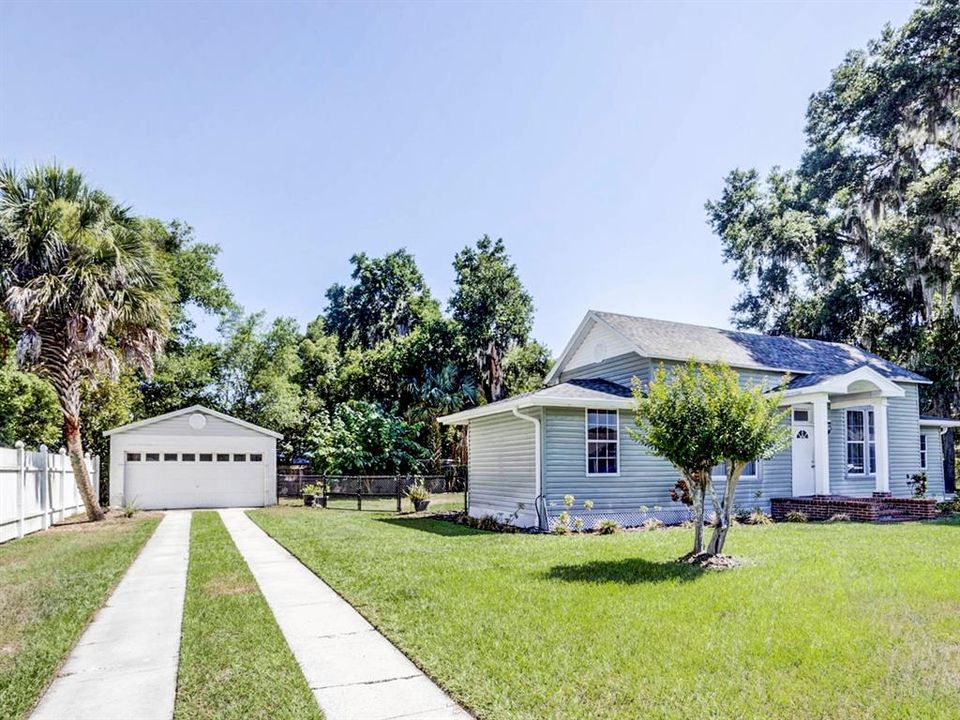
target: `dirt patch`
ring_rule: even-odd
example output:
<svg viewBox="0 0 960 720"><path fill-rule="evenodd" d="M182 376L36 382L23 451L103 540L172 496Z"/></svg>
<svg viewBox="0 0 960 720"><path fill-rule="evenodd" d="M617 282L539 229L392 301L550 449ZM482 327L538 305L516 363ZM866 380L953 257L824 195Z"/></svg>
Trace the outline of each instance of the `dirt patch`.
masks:
<svg viewBox="0 0 960 720"><path fill-rule="evenodd" d="M690 553L677 559L678 563L693 565L706 569L725 570L734 569L743 565L743 560L727 555L714 555L707 553L696 554Z"/></svg>
<svg viewBox="0 0 960 720"><path fill-rule="evenodd" d="M151 517L159 517L162 513L145 511L138 512L132 517L126 517L121 510L111 509L106 512L104 520L95 522L88 520L84 511L54 524L49 530L56 532L85 532L92 531L106 527L112 527L130 524Z"/></svg>
<svg viewBox="0 0 960 720"><path fill-rule="evenodd" d="M245 578L231 575L219 575L205 582L203 589L203 593L207 596L212 597L223 597L254 593L258 592L258 588L254 582Z"/></svg>

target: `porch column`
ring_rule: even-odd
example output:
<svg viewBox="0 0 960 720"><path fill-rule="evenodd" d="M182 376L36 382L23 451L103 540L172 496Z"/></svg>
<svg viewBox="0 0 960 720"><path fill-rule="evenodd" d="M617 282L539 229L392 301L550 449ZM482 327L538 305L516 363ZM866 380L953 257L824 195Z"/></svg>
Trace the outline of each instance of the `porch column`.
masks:
<svg viewBox="0 0 960 720"><path fill-rule="evenodd" d="M830 495L829 431L829 420L828 397L824 395L813 400L814 461L815 467L815 493L819 495Z"/></svg>
<svg viewBox="0 0 960 720"><path fill-rule="evenodd" d="M888 436L887 403L886 398L879 398L872 403L874 414L876 457L876 493L889 493L889 445Z"/></svg>

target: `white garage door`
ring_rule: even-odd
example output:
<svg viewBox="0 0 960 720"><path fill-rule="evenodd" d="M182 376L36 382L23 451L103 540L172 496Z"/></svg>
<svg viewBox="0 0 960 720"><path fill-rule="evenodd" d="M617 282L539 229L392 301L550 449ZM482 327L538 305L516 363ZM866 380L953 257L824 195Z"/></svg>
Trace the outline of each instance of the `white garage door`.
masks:
<svg viewBox="0 0 960 720"><path fill-rule="evenodd" d="M195 508L200 507L244 507L264 505L264 479L265 467L263 453L184 452L176 450L165 451L127 452L125 459L126 498L142 509Z"/></svg>

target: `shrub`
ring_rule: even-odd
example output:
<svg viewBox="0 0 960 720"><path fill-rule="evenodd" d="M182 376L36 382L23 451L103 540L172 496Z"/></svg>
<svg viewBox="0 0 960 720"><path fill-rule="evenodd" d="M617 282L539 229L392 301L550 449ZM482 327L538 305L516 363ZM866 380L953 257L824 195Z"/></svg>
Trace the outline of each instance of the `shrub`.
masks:
<svg viewBox="0 0 960 720"><path fill-rule="evenodd" d="M573 520L573 530L576 532L582 532L584 526L584 522L582 518L578 517Z"/></svg>
<svg viewBox="0 0 960 720"><path fill-rule="evenodd" d="M836 513L831 516L826 522L850 522L851 518L849 514L845 513Z"/></svg>
<svg viewBox="0 0 960 720"><path fill-rule="evenodd" d="M641 527L645 530L650 531L655 530L664 526L664 523L660 519L653 517L647 519L642 523Z"/></svg>
<svg viewBox="0 0 960 720"><path fill-rule="evenodd" d="M808 517L806 513L802 511L794 510L786 513L785 518L786 522L800 523L804 523L808 522Z"/></svg>
<svg viewBox="0 0 960 720"><path fill-rule="evenodd" d="M486 531L508 533L517 533L521 530L518 527L500 522L496 517L490 515L486 515L479 518L475 518L464 513L461 513L455 517L458 523L472 528Z"/></svg>
<svg viewBox="0 0 960 720"><path fill-rule="evenodd" d="M302 495L322 495L322 487L316 484L308 484L302 487Z"/></svg>
<svg viewBox="0 0 960 720"><path fill-rule="evenodd" d="M622 527L616 520L610 519L601 519L597 525L596 530L598 534L605 535L614 534L621 531Z"/></svg>
<svg viewBox="0 0 960 720"><path fill-rule="evenodd" d="M122 508L123 515L128 518L132 517L139 511L139 507L135 504L135 499L125 502Z"/></svg>
<svg viewBox="0 0 960 720"><path fill-rule="evenodd" d="M564 523L559 522L554 525L553 533L557 535L564 535L569 534L570 530L569 526Z"/></svg>
<svg viewBox="0 0 960 720"><path fill-rule="evenodd" d="M751 512L745 522L752 525L768 525L773 523L773 519L760 508L756 508Z"/></svg>
<svg viewBox="0 0 960 720"><path fill-rule="evenodd" d="M926 496L928 483L928 475L924 472L920 472L920 473L912 475L907 482L908 485L912 487L912 493L914 498L923 498Z"/></svg>
<svg viewBox="0 0 960 720"><path fill-rule="evenodd" d="M947 512L960 513L960 493L952 499L937 503L937 508L943 512Z"/></svg>
<svg viewBox="0 0 960 720"><path fill-rule="evenodd" d="M750 510L743 508L738 507L734 509L733 518L740 523L746 523L750 522L750 518L752 514Z"/></svg>

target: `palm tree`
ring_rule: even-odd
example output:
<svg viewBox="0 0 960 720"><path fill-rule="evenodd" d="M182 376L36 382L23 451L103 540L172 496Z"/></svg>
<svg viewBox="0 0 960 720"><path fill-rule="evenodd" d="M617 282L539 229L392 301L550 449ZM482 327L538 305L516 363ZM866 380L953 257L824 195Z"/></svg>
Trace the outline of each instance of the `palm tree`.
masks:
<svg viewBox="0 0 960 720"><path fill-rule="evenodd" d="M427 369L422 382L413 381L409 383L409 389L417 400L408 412L408 417L413 420L428 423L429 443L431 447L431 462L436 470L440 465L445 432L437 421L438 417L456 412L465 406L476 404L478 393L476 386L469 378L462 378L455 363L446 364L438 373ZM455 455L458 448L457 429L450 429L449 433L454 434L453 440Z"/></svg>
<svg viewBox="0 0 960 720"><path fill-rule="evenodd" d="M169 275L137 218L99 190L89 188L76 170L50 165L21 174L9 167L0 168L0 299L17 333L17 363L52 383L64 417L64 432L74 474L90 521L104 518L85 464L80 430L81 416L80 392L83 381L95 382L98 376L116 377L122 362L149 372L168 335L171 297Z"/></svg>

